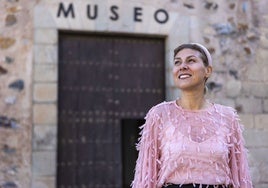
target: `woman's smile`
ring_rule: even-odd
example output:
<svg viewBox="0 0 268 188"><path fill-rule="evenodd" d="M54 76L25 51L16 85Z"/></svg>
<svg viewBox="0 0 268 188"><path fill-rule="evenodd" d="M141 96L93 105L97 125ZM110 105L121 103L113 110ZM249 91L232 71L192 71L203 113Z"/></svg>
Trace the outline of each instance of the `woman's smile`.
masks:
<svg viewBox="0 0 268 188"><path fill-rule="evenodd" d="M191 77L192 75L188 73L181 73L183 74L179 74L178 78L183 80Z"/></svg>

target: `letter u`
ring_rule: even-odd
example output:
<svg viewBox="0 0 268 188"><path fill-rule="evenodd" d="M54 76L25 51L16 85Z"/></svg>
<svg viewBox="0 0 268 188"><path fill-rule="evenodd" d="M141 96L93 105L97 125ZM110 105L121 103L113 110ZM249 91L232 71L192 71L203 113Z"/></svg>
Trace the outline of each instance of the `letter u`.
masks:
<svg viewBox="0 0 268 188"><path fill-rule="evenodd" d="M95 20L97 18L98 14L98 6L96 5L94 5L94 11L92 15L91 14L91 5L87 5L87 17L92 20Z"/></svg>

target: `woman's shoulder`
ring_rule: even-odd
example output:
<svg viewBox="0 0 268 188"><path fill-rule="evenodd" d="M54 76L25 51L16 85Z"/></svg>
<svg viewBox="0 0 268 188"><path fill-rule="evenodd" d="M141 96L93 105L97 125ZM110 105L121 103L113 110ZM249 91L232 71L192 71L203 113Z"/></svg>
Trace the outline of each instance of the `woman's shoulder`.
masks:
<svg viewBox="0 0 268 188"><path fill-rule="evenodd" d="M230 106L225 105L217 103L214 103L215 110L216 112L221 114L222 115L233 119L233 118L237 116L237 110L234 108Z"/></svg>
<svg viewBox="0 0 268 188"><path fill-rule="evenodd" d="M175 101L164 101L160 103L159 103L152 107L151 108L148 112L148 114L154 113L158 114L162 114L162 113L167 111L174 102Z"/></svg>
<svg viewBox="0 0 268 188"><path fill-rule="evenodd" d="M157 104L150 109L151 110L162 110L166 108L169 108L169 106L173 105L175 101L174 100L172 101L164 101L160 103Z"/></svg>
<svg viewBox="0 0 268 188"><path fill-rule="evenodd" d="M225 105L218 103L214 103L215 107L224 111L228 111L231 112L236 111L233 107Z"/></svg>

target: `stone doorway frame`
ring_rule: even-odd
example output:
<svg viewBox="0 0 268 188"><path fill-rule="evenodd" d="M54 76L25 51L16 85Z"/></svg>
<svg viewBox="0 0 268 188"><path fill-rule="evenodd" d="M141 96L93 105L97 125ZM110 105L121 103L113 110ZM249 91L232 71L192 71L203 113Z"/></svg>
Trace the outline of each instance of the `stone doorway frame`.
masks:
<svg viewBox="0 0 268 188"><path fill-rule="evenodd" d="M190 36L191 17L186 17L175 11L169 11L169 21L165 24L151 23L145 21L141 23L125 19L116 23L110 20L101 19L94 21L90 21L81 17L78 10L77 19L65 18L57 18L57 8L60 1L55 1L43 0L34 7L34 35L33 68L33 92L32 110L33 117L32 154L32 188L42 187L47 188L55 188L57 175L56 173L57 155L57 115L58 61L58 31L61 30L89 32L126 34L137 35L144 35L149 36L160 35L166 37L165 50L166 48L165 60L166 100L171 100L176 98L179 94L173 84L171 72L173 55L173 49L179 44L189 41ZM163 7L167 7L166 3L161 4L147 3L144 7L149 13ZM132 1L122 6L123 2L116 0L112 2L124 7L139 6L143 4L141 0ZM100 6L106 7L109 2L102 1L98 3L94 2ZM90 3L82 1L75 1L79 7L84 7L83 3ZM127 14L127 11L122 11L122 14ZM103 14L109 14L104 12Z"/></svg>

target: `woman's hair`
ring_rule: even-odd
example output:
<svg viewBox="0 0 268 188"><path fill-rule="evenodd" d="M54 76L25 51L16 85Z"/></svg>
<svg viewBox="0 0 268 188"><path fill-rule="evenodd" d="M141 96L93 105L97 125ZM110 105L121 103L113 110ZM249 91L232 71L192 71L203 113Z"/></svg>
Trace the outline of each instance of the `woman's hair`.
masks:
<svg viewBox="0 0 268 188"><path fill-rule="evenodd" d="M190 43L188 44L183 44L174 49L174 59L176 55L179 51L180 51L184 49L192 49L197 51L200 52L201 56L200 58L201 58L203 62L206 67L212 63L209 60L209 58L211 59L210 55L207 49L203 46L199 44L195 43ZM208 56L209 54L209 57Z"/></svg>

